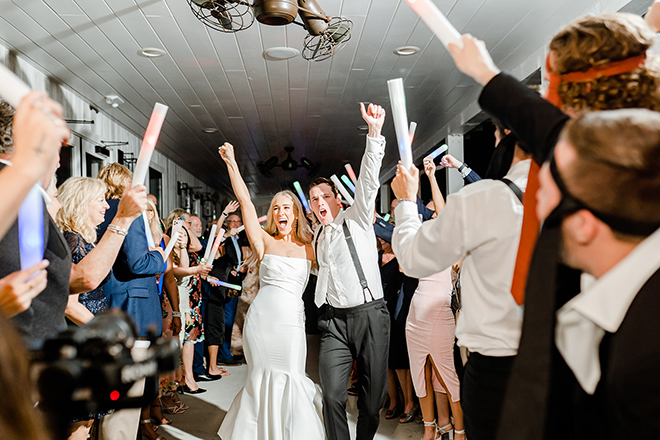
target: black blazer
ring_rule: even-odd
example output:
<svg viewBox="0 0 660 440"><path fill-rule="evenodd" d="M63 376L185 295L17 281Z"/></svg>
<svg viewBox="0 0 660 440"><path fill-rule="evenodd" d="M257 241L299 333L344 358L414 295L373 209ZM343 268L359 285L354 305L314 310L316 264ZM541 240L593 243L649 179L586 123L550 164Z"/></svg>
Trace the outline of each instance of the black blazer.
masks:
<svg viewBox="0 0 660 440"><path fill-rule="evenodd" d="M66 328L64 313L68 299L69 291L69 282L72 264L70 251L66 241L48 213L44 203L44 229L45 247L44 258L50 262L47 272L47 285L44 291L32 300L31 306L25 311L15 316L11 320L20 333L28 348L37 348L49 337ZM5 235L0 241L0 279L20 269L20 256L18 240L18 221L16 220ZM0 170L6 165L0 164Z"/></svg>
<svg viewBox="0 0 660 440"><path fill-rule="evenodd" d="M240 273L236 276L231 275L231 271L238 265L239 259L235 247L232 242L232 237L226 239L224 243L225 251L223 256L213 261L213 268L210 275L215 277L222 281L240 285L244 276ZM211 285L211 294L224 299L226 296L227 288L225 287L215 286ZM238 233L238 239L239 251L242 246L248 246L247 240L244 232ZM243 256L241 260L245 260Z"/></svg>

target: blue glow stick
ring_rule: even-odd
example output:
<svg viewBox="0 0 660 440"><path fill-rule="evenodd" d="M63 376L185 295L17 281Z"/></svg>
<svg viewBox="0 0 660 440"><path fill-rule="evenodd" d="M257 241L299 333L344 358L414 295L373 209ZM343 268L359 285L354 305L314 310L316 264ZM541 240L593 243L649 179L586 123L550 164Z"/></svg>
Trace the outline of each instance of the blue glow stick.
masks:
<svg viewBox="0 0 660 440"><path fill-rule="evenodd" d="M211 278L211 279L207 278L207 281L211 284L215 286L220 286L225 287L236 290L242 290L242 287L238 285L233 284L224 282L215 278Z"/></svg>
<svg viewBox="0 0 660 440"><path fill-rule="evenodd" d="M300 198L303 205L305 209L308 213L311 212L308 202L305 196L299 181L294 181L293 185Z"/></svg>
<svg viewBox="0 0 660 440"><path fill-rule="evenodd" d="M43 201L42 197L38 188L34 185L21 205L18 215L18 233L21 270L25 270L42 261L44 256L44 224Z"/></svg>
<svg viewBox="0 0 660 440"><path fill-rule="evenodd" d="M352 182L347 175L343 175L342 174L341 179L351 191L355 194L356 189L354 184Z"/></svg>
<svg viewBox="0 0 660 440"><path fill-rule="evenodd" d="M445 144L444 144L438 148L428 155L430 156L434 159L436 158L447 151L448 151L448 146Z"/></svg>

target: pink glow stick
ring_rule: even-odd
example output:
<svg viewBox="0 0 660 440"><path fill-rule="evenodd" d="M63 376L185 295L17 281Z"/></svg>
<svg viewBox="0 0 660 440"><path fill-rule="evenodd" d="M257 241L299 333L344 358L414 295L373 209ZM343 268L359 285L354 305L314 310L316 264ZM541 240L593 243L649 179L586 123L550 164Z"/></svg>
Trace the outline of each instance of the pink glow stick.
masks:
<svg viewBox="0 0 660 440"><path fill-rule="evenodd" d="M461 35L458 31L449 21L446 17L431 0L405 0L409 5L420 17L442 43L447 48L450 43L455 44L462 48L463 46Z"/></svg>
<svg viewBox="0 0 660 440"><path fill-rule="evenodd" d="M355 173L352 167L348 162L346 165L345 163L345 168L347 171L347 173L350 178L353 182L354 185L357 185L357 178Z"/></svg>
<svg viewBox="0 0 660 440"><path fill-rule="evenodd" d="M224 234L227 231L223 228L221 228L218 232L213 244L211 251L209 255L209 261L206 262L206 264L211 264L212 266L212 262L222 242Z"/></svg>
<svg viewBox="0 0 660 440"><path fill-rule="evenodd" d="M168 108L165 104L156 103L143 139L142 145L136 165L132 184L134 186L144 184L149 167L150 162L157 143L158 139Z"/></svg>
<svg viewBox="0 0 660 440"><path fill-rule="evenodd" d="M261 223L265 222L267 220L267 216L263 216L258 218L258 222ZM243 232L241 231L245 230L245 226L243 225L238 228L237 227L238 232Z"/></svg>

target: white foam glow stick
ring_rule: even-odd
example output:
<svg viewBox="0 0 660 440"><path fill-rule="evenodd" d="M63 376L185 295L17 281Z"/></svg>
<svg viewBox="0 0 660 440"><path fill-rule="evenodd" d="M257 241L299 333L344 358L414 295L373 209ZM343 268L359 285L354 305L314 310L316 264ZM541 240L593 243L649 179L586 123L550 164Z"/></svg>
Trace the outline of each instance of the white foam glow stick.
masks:
<svg viewBox="0 0 660 440"><path fill-rule="evenodd" d="M258 220L259 223L262 223L267 220L267 216L261 216L263 217L259 217ZM245 227L246 226L242 225L238 228L237 227L238 232L243 232L241 231L245 230Z"/></svg>
<svg viewBox="0 0 660 440"><path fill-rule="evenodd" d="M417 123L413 121L410 122L409 131L410 141L412 145L417 125Z"/></svg>
<svg viewBox="0 0 660 440"><path fill-rule="evenodd" d="M142 212L142 217L144 224L146 237L148 244L149 247L151 248L155 247L155 245L148 218L147 219L146 211Z"/></svg>
<svg viewBox="0 0 660 440"><path fill-rule="evenodd" d="M462 48L463 44L461 39L461 35L458 31L449 21L446 17L431 0L405 0L409 5L420 17L442 43L447 48L449 43L455 44Z"/></svg>
<svg viewBox="0 0 660 440"><path fill-rule="evenodd" d="M347 171L348 175L351 179L352 180L354 185L357 185L357 178L355 173L352 167L348 162L346 165L345 163L345 168Z"/></svg>
<svg viewBox="0 0 660 440"><path fill-rule="evenodd" d="M221 228L218 232L213 244L209 258L212 260L215 256L216 252L217 252L219 247L222 243L225 232L226 232L224 228ZM210 262L205 263L210 265Z"/></svg>
<svg viewBox="0 0 660 440"><path fill-rule="evenodd" d="M150 162L168 109L166 105L160 103L156 103L147 127L140 151L138 159L135 166L135 170L132 182L133 186L144 184L147 174Z"/></svg>
<svg viewBox="0 0 660 440"><path fill-rule="evenodd" d="M434 159L438 157L440 155L444 153L448 150L448 146L445 144L444 144L438 148L428 155L430 156Z"/></svg>
<svg viewBox="0 0 660 440"><path fill-rule="evenodd" d="M180 231L174 231L170 240L164 251L164 261L167 262L168 258L174 247L180 235Z"/></svg>
<svg viewBox="0 0 660 440"><path fill-rule="evenodd" d="M349 205L351 205L355 202L351 196L346 188L342 184L337 176L333 174L331 177L331 179L338 189L343 197Z"/></svg>
<svg viewBox="0 0 660 440"><path fill-rule="evenodd" d="M31 89L17 76L6 67L0 63L0 96L12 106L17 109L21 101L26 95L30 93Z"/></svg>
<svg viewBox="0 0 660 440"><path fill-rule="evenodd" d="M215 286L221 286L236 290L242 290L241 286L221 281L214 277L210 279L207 278L207 281L211 284Z"/></svg>
<svg viewBox="0 0 660 440"><path fill-rule="evenodd" d="M209 259L211 252L213 241L214 243L215 234L217 230L217 224L214 223L212 226L209 237L207 241L207 244L205 252L203 259L203 263L206 263Z"/></svg>
<svg viewBox="0 0 660 440"><path fill-rule="evenodd" d="M389 80L387 82L395 128L398 144L400 156L403 166L408 170L412 167L412 160L411 139L409 133L405 101L403 82L401 78Z"/></svg>

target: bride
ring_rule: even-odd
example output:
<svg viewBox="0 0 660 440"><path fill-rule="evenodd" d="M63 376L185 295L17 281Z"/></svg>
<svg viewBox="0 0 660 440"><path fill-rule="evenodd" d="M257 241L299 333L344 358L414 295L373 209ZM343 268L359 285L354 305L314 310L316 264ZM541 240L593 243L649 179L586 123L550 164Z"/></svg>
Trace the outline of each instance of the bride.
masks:
<svg viewBox="0 0 660 440"><path fill-rule="evenodd" d="M247 188L240 174L231 143L226 143L219 147L219 153L226 163L234 192L241 206L244 224L251 246L260 260L260 289L246 316L243 336L244 352L248 366L247 382L234 400L218 432L222 440L278 440L301 439L324 440L325 436L321 419L320 397L315 385L305 374L306 348L302 294L307 283L314 254L306 228L307 224L300 201L291 191L280 191L271 201L265 228L261 228Z"/></svg>

